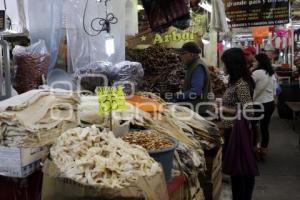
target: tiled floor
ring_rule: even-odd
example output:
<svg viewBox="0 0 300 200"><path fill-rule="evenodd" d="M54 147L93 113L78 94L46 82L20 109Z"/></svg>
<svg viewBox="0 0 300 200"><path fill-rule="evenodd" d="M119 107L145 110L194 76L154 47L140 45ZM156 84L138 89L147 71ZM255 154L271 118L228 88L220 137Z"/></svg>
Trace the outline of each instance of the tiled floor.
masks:
<svg viewBox="0 0 300 200"><path fill-rule="evenodd" d="M297 134L293 131L288 121L280 119L275 113L271 123L271 138L268 155L265 162L259 164L261 176L257 177L253 200L300 200L300 150L298 144L300 129L300 120L297 125ZM220 200L231 200L231 193L230 184L223 183L223 188Z"/></svg>

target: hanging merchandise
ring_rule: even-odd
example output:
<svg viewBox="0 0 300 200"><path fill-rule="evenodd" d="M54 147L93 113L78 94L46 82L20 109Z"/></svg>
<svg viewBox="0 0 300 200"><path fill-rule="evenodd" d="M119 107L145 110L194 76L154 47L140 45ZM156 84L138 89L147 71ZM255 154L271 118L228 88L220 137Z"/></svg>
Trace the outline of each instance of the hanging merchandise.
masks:
<svg viewBox="0 0 300 200"><path fill-rule="evenodd" d="M257 43L259 45L263 43L263 37L255 37L253 38L256 45Z"/></svg>
<svg viewBox="0 0 300 200"><path fill-rule="evenodd" d="M190 10L189 1L187 0L163 0L165 1L157 0L142 0L143 6L147 15L150 26L153 31L162 31L173 25L177 28L181 29L185 29L189 27L190 23Z"/></svg>
<svg viewBox="0 0 300 200"><path fill-rule="evenodd" d="M211 28L217 31L224 32L229 32L229 30L226 18L225 10L225 6L223 2L223 1L216 0L212 0L212 13Z"/></svg>
<svg viewBox="0 0 300 200"><path fill-rule="evenodd" d="M282 50L282 49L286 48L286 44L288 43L286 43L288 35L288 30L284 28L279 28L276 32L275 47Z"/></svg>
<svg viewBox="0 0 300 200"><path fill-rule="evenodd" d="M223 52L224 50L225 44L224 46L223 42L218 42L217 47L217 48L219 52Z"/></svg>
<svg viewBox="0 0 300 200"><path fill-rule="evenodd" d="M31 43L38 42L40 38L45 41L47 49L49 50L50 56L50 62L49 69L53 68L55 64L61 39L64 37L63 22L63 6L64 1L58 0L38 0L40 1L32 0L27 0L28 6L27 12L28 18L29 31L29 35Z"/></svg>
<svg viewBox="0 0 300 200"><path fill-rule="evenodd" d="M89 64L104 60L109 62L116 63L125 60L125 1L111 0L103 0L99 1L89 0L82 1L66 0L65 9L67 25L68 51L70 61L68 63L72 64L72 68L75 72L77 68L81 68L89 65Z"/></svg>
<svg viewBox="0 0 300 200"><path fill-rule="evenodd" d="M261 37L265 37L269 35L269 30L270 30L269 26L261 26L257 27L252 27L252 34L253 38Z"/></svg>
<svg viewBox="0 0 300 200"><path fill-rule="evenodd" d="M268 36L269 34L269 28L270 30L269 26L261 26L257 27L253 27L252 30L252 35L255 43L258 44L262 44L263 42L263 38Z"/></svg>
<svg viewBox="0 0 300 200"><path fill-rule="evenodd" d="M126 0L126 28L126 35L131 36L132 36L138 33L138 0Z"/></svg>
<svg viewBox="0 0 300 200"><path fill-rule="evenodd" d="M204 49L205 52L204 52L206 56L205 57L205 63L209 66L216 66L218 65L217 56L217 48L216 48L218 44L217 37L217 32L212 30L209 34L210 42L208 45L207 43Z"/></svg>

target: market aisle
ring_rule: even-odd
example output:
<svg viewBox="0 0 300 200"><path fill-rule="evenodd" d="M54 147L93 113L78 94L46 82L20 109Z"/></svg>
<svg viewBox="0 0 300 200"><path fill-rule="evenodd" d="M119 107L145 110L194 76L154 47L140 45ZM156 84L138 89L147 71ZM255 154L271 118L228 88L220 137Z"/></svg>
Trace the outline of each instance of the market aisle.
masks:
<svg viewBox="0 0 300 200"><path fill-rule="evenodd" d="M276 115L272 118L271 127L271 132L270 151L266 161L260 164L260 170L261 176L257 178L256 188L254 194L255 200L300 200L300 151L298 145L298 141L299 137L292 129L290 124L288 124L286 120L282 120ZM298 126L298 133L300 130L300 126Z"/></svg>
<svg viewBox="0 0 300 200"><path fill-rule="evenodd" d="M271 125L271 132L270 151L268 155L267 160L263 163L259 164L261 176L256 179L256 185L253 200L300 200L300 151L298 145L298 135L292 131L291 125L286 122L288 121L279 119L276 113L272 120ZM228 184L223 184L223 188L222 195L220 200L231 200L230 187ZM300 132L300 123L299 121L297 131Z"/></svg>

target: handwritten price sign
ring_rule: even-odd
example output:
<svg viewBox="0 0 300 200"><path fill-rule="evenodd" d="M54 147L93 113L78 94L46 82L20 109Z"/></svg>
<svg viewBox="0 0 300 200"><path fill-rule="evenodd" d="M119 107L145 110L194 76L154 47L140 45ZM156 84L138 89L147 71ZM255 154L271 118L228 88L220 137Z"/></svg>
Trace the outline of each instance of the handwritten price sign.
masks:
<svg viewBox="0 0 300 200"><path fill-rule="evenodd" d="M97 87L96 89L96 93L98 97L99 107L99 113L104 113L109 112L113 110L122 110L126 109L126 103L125 96L123 90L124 89L120 86L116 87Z"/></svg>

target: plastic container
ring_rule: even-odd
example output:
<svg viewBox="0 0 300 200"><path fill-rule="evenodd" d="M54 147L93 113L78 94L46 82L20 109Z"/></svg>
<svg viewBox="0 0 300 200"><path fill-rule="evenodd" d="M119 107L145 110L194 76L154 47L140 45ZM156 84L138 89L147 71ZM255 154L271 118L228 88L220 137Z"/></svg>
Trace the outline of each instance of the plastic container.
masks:
<svg viewBox="0 0 300 200"><path fill-rule="evenodd" d="M171 178L172 174L173 162L175 149L177 148L178 144L177 140L173 139L175 138L168 137L165 139L168 139L172 141L173 142L173 146L172 147L160 150L154 150L148 151L149 155L158 162L162 165L166 181L167 183Z"/></svg>

